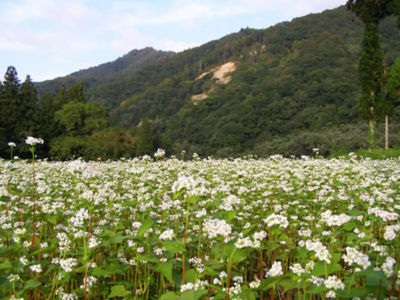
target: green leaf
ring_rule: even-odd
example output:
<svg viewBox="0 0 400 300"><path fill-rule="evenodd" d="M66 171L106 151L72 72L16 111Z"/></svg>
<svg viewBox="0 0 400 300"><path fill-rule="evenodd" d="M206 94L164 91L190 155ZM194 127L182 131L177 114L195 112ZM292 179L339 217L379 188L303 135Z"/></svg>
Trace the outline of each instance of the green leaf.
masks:
<svg viewBox="0 0 400 300"><path fill-rule="evenodd" d="M160 300L179 300L180 298L176 293L172 292L168 292L164 294L160 297Z"/></svg>
<svg viewBox="0 0 400 300"><path fill-rule="evenodd" d="M341 270L341 266L340 265L336 263L330 264L328 265L327 263L323 262L317 262L314 267L312 274L316 276L323 276L326 274L330 274L335 273Z"/></svg>
<svg viewBox="0 0 400 300"><path fill-rule="evenodd" d="M235 251L232 257L232 263L239 263L243 261L247 258L249 251L249 249L239 249Z"/></svg>
<svg viewBox="0 0 400 300"><path fill-rule="evenodd" d="M126 290L124 285L116 285L111 288L111 292L108 296L108 298L119 297L124 297L130 294L130 293L131 292Z"/></svg>
<svg viewBox="0 0 400 300"><path fill-rule="evenodd" d="M384 272L382 271L367 270L365 273L366 273L366 286L371 287L378 287L380 286L386 289L388 289L390 285L390 284L386 277Z"/></svg>
<svg viewBox="0 0 400 300"><path fill-rule="evenodd" d="M228 212L224 213L224 218L226 222L229 222L233 220L237 213L236 211L226 211Z"/></svg>
<svg viewBox="0 0 400 300"><path fill-rule="evenodd" d="M93 269L91 273L93 273L91 274L97 277L102 277L112 274L110 271L107 271L99 267L97 267Z"/></svg>
<svg viewBox="0 0 400 300"><path fill-rule="evenodd" d="M5 261L1 263L0 266L0 270L7 269L8 269L12 268L12 264L8 261Z"/></svg>
<svg viewBox="0 0 400 300"><path fill-rule="evenodd" d="M148 218L147 219L146 218L140 227L138 231L138 236L143 236L143 235L147 230L153 226L154 222L152 219Z"/></svg>
<svg viewBox="0 0 400 300"><path fill-rule="evenodd" d="M195 283L196 279L196 273L194 269L188 269L187 271L186 269L185 276L185 281L188 282Z"/></svg>
<svg viewBox="0 0 400 300"><path fill-rule="evenodd" d="M30 280L28 281L27 281L24 287L24 289L32 289L36 288L42 284L37 280Z"/></svg>
<svg viewBox="0 0 400 300"><path fill-rule="evenodd" d="M162 274L162 275L166 277L169 282L173 283L173 275L172 277L173 271L173 263L169 262L165 262L167 263L161 263L156 266L156 270Z"/></svg>
<svg viewBox="0 0 400 300"><path fill-rule="evenodd" d="M309 293L313 295L314 294L318 294L327 290L327 289L323 284L322 286L318 286L310 290Z"/></svg>
<svg viewBox="0 0 400 300"><path fill-rule="evenodd" d="M258 295L259 294L255 291L249 289L247 290L246 290L239 294L240 298L240 299L247 300L256 300Z"/></svg>
<svg viewBox="0 0 400 300"><path fill-rule="evenodd" d="M200 299L208 293L206 290L205 290L199 289L201 290L193 291L195 290L190 290L183 292L180 298L182 300L196 300Z"/></svg>
<svg viewBox="0 0 400 300"><path fill-rule="evenodd" d="M298 283L295 281L291 279L287 278L279 282L279 285L283 287L285 292L292 289L297 288L298 288Z"/></svg>
<svg viewBox="0 0 400 300"><path fill-rule="evenodd" d="M109 239L109 243L112 244L119 244L123 242L125 238L126 238L128 237L124 236L118 234L113 236Z"/></svg>
<svg viewBox="0 0 400 300"><path fill-rule="evenodd" d="M55 215L48 215L47 214L46 219L51 225L56 225L57 223L57 216Z"/></svg>
<svg viewBox="0 0 400 300"><path fill-rule="evenodd" d="M188 197L184 200L188 203L193 204L198 202L201 198L201 196L192 196Z"/></svg>
<svg viewBox="0 0 400 300"><path fill-rule="evenodd" d="M343 229L347 231L351 231L358 226L356 222L355 221L352 221L348 222L343 225L342 226Z"/></svg>
<svg viewBox="0 0 400 300"><path fill-rule="evenodd" d="M162 243L164 248L171 253L176 254L174 253L185 252L186 250L186 249L182 242L176 241L166 241Z"/></svg>
<svg viewBox="0 0 400 300"><path fill-rule="evenodd" d="M280 277L269 277L271 278L264 279L261 281L260 288L262 291L266 291L270 289L275 287L281 279Z"/></svg>

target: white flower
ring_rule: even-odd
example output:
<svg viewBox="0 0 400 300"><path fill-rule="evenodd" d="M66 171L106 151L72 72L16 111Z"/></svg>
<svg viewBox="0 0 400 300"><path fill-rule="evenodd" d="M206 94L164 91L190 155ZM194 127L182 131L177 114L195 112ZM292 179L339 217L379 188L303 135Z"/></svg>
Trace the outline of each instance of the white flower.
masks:
<svg viewBox="0 0 400 300"><path fill-rule="evenodd" d="M396 260L390 256L386 258L386 260L382 266L382 270L388 278L391 277L394 273L394 272L393 268L396 263Z"/></svg>
<svg viewBox="0 0 400 300"><path fill-rule="evenodd" d="M274 262L270 270L266 272L265 277L274 277L283 275L282 266L280 261L275 261L277 262Z"/></svg>
<svg viewBox="0 0 400 300"><path fill-rule="evenodd" d="M20 280L20 278L18 274L11 274L6 278L10 281L8 282L14 282Z"/></svg>
<svg viewBox="0 0 400 300"><path fill-rule="evenodd" d="M187 290L193 290L194 288L194 284L190 282L189 283L182 285L181 284L180 291L183 292Z"/></svg>
<svg viewBox="0 0 400 300"><path fill-rule="evenodd" d="M29 145L34 146L37 144L43 144L44 142L44 140L40 138L36 138L34 137L28 136L25 141L25 143Z"/></svg>
<svg viewBox="0 0 400 300"><path fill-rule="evenodd" d="M170 240L176 236L173 230L172 229L168 229L166 230L160 234L159 239L162 240Z"/></svg>
<svg viewBox="0 0 400 300"><path fill-rule="evenodd" d="M30 262L25 258L27 257L24 256L20 257L19 261L20 259L20 262L24 265L26 265Z"/></svg>
<svg viewBox="0 0 400 300"><path fill-rule="evenodd" d="M90 237L90 238L88 242L88 246L89 248L93 248L97 247L100 243L98 242L94 236Z"/></svg>
<svg viewBox="0 0 400 300"><path fill-rule="evenodd" d="M261 281L258 279L249 283L249 287L255 289L259 288Z"/></svg>
<svg viewBox="0 0 400 300"><path fill-rule="evenodd" d="M16 144L13 142L9 142L8 145L10 147L16 147Z"/></svg>
<svg viewBox="0 0 400 300"><path fill-rule="evenodd" d="M291 271L295 274L299 276L301 276L301 274L305 273L305 271L303 267L298 263L294 264L294 265L289 267Z"/></svg>
<svg viewBox="0 0 400 300"><path fill-rule="evenodd" d="M32 272L41 273L42 271L41 265L39 264L35 264L37 265L32 265L28 268L30 268Z"/></svg>
<svg viewBox="0 0 400 300"><path fill-rule="evenodd" d="M325 280L324 284L328 289L332 289L336 290L339 289L343 290L345 286L344 285L340 279L335 275L331 276L330 276Z"/></svg>
<svg viewBox="0 0 400 300"><path fill-rule="evenodd" d="M74 258L69 258L65 259L60 259L59 263L61 267L64 271L68 273L72 271L73 267L75 267L77 264L77 260Z"/></svg>
<svg viewBox="0 0 400 300"><path fill-rule="evenodd" d="M244 237L246 238L239 238L235 244L235 247L241 249L239 248L251 247L253 246L253 242L252 241L249 237Z"/></svg>
<svg viewBox="0 0 400 300"><path fill-rule="evenodd" d="M165 150L160 148L159 147L155 153L154 152L154 157L157 158L161 158L165 156Z"/></svg>
<svg viewBox="0 0 400 300"><path fill-rule="evenodd" d="M278 225L283 229L288 227L289 223L286 217L282 215L275 214L271 214L265 219L264 220L265 223L267 223L267 226L271 227L274 225Z"/></svg>
<svg viewBox="0 0 400 300"><path fill-rule="evenodd" d="M334 291L330 291L326 294L326 298L336 299L336 293Z"/></svg>
<svg viewBox="0 0 400 300"><path fill-rule="evenodd" d="M228 237L231 233L232 229L231 230L231 225L227 223L226 222L225 220L215 219L207 219L203 221L203 231L206 236L211 239L220 235L224 237Z"/></svg>
<svg viewBox="0 0 400 300"><path fill-rule="evenodd" d="M351 266L353 263L358 264L358 265L363 267L363 269L367 269L371 264L369 261L369 259L368 255L362 253L357 250L356 248L346 247L346 254L342 256L343 260Z"/></svg>

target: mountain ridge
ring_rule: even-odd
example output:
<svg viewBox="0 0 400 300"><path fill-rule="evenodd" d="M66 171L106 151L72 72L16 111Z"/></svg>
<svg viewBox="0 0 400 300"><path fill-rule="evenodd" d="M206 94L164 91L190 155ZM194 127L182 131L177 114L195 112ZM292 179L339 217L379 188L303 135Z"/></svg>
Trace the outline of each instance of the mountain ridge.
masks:
<svg viewBox="0 0 400 300"><path fill-rule="evenodd" d="M143 66L128 75L87 89L89 100L106 106L110 112L110 121L134 132L137 124L144 118L150 119L153 129L175 143L177 149L186 149L203 154L236 154L257 149L259 155L278 150L271 146L279 142L288 143L295 137L310 132L320 132L362 122L357 113L359 89L357 69L363 31L363 24L343 6L335 9L294 19L290 22L279 23L266 29L244 29L196 47L165 57ZM386 65L390 65L400 53L397 45L400 35L393 18L388 18L380 25ZM231 80L224 84L218 83L210 74L197 78L202 74L229 62L234 62L237 68L230 74ZM194 102L191 97L207 93L207 98ZM319 144L317 134L304 144ZM358 138L358 146L366 141ZM292 145L292 150L300 145Z"/></svg>

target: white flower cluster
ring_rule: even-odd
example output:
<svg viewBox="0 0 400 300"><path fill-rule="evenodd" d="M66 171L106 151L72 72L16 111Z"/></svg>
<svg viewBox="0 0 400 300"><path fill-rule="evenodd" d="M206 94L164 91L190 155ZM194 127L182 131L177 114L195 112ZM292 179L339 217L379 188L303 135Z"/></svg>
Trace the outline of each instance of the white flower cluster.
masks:
<svg viewBox="0 0 400 300"><path fill-rule="evenodd" d="M389 256L390 257L387 257L385 262L384 262L382 266L382 270L388 278L392 276L394 273L394 272L393 268L396 263L396 260L393 258Z"/></svg>
<svg viewBox="0 0 400 300"><path fill-rule="evenodd" d="M39 264L35 264L37 265L32 265L28 268L30 268L32 272L41 273L42 271L41 265Z"/></svg>
<svg viewBox="0 0 400 300"><path fill-rule="evenodd" d="M182 285L181 284L180 291L183 292L189 290L193 290L198 291L196 290L201 289L203 288L209 284L207 280L203 281L201 280L197 280L194 284L190 282L186 284Z"/></svg>
<svg viewBox="0 0 400 300"><path fill-rule="evenodd" d="M167 229L161 233L159 237L160 240L170 240L176 236L173 230L171 229Z"/></svg>
<svg viewBox="0 0 400 300"><path fill-rule="evenodd" d="M396 224L394 225L390 225L385 227L384 238L385 240L390 241L395 239L398 231L400 231L400 224Z"/></svg>
<svg viewBox="0 0 400 300"><path fill-rule="evenodd" d="M243 238L239 238L236 242L235 245L235 247L240 249L241 248L251 247L252 248L256 248L260 247L260 243L258 240L252 241L251 238L247 237Z"/></svg>
<svg viewBox="0 0 400 300"><path fill-rule="evenodd" d="M8 145L10 147L16 147L16 144L13 142L9 142Z"/></svg>
<svg viewBox="0 0 400 300"><path fill-rule="evenodd" d="M356 264L366 269L371 265L368 255L362 253L357 250L357 248L347 247L346 248L346 254L342 255L343 260L351 266L351 265Z"/></svg>
<svg viewBox="0 0 400 300"><path fill-rule="evenodd" d="M189 259L189 263L193 265L199 273L203 273L204 271L204 266L203 262L201 258L194 257Z"/></svg>
<svg viewBox="0 0 400 300"><path fill-rule="evenodd" d="M287 217L282 215L276 214L272 213L274 214L269 215L265 220L264 218L264 223L266 223L268 227L271 227L275 225L279 225L281 229L284 229L288 227L289 223Z"/></svg>
<svg viewBox="0 0 400 300"><path fill-rule="evenodd" d="M328 250L320 241L316 240L307 240L305 244L306 247L308 251L314 251L315 253L315 255L320 261L324 261L328 263L328 265L331 261L330 260L331 256Z"/></svg>
<svg viewBox="0 0 400 300"><path fill-rule="evenodd" d="M241 204L242 200L238 197L236 195L232 195L232 194L227 197L223 199L223 203L220 206L221 209L226 211L230 211L234 210L233 206Z"/></svg>
<svg viewBox="0 0 400 300"><path fill-rule="evenodd" d="M154 157L157 158L161 158L165 156L165 150L160 148L159 147L155 153L154 152Z"/></svg>
<svg viewBox="0 0 400 300"><path fill-rule="evenodd" d="M95 236L91 236L89 239L88 243L88 247L90 248L94 248L100 245L100 244L97 240Z"/></svg>
<svg viewBox="0 0 400 300"><path fill-rule="evenodd" d="M56 236L58 240L58 247L60 251L60 252L67 251L71 248L70 247L71 242L68 238L67 234L63 232L58 232Z"/></svg>
<svg viewBox="0 0 400 300"><path fill-rule="evenodd" d="M188 191L189 191L195 188L198 184L198 182L191 176L179 176L177 181L175 181L172 185L171 189L173 193L175 193L183 189L185 189Z"/></svg>
<svg viewBox="0 0 400 300"><path fill-rule="evenodd" d="M399 214L393 212L389 212L382 209L378 207L373 207L375 208L368 208L368 213L369 215L373 214L386 222L391 221L395 221L399 218Z"/></svg>
<svg viewBox="0 0 400 300"><path fill-rule="evenodd" d="M11 274L6 278L10 281L8 282L14 282L20 280L20 276L17 274Z"/></svg>
<svg viewBox="0 0 400 300"><path fill-rule="evenodd" d="M271 277L282 276L283 274L282 266L280 261L275 261L271 267L266 273L265 276L266 278Z"/></svg>
<svg viewBox="0 0 400 300"><path fill-rule="evenodd" d="M348 222L353 218L343 213L339 215L333 215L331 211L332 210L328 210L321 214L321 222L326 224L329 226L340 226Z"/></svg>
<svg viewBox="0 0 400 300"><path fill-rule="evenodd" d="M336 275L331 275L333 276L329 276L326 280L325 278L324 284L328 289L332 289L336 290L341 289L342 291L345 287L343 283Z"/></svg>
<svg viewBox="0 0 400 300"><path fill-rule="evenodd" d="M36 138L31 136L28 136L25 141L25 143L29 145L34 146L37 144L43 144L44 142L44 140L40 138Z"/></svg>
<svg viewBox="0 0 400 300"><path fill-rule="evenodd" d="M300 276L304 273L308 273L312 272L313 269L315 264L314 261L309 261L306 265L304 269L299 263L295 263L294 265L289 267L292 272L298 276Z"/></svg>
<svg viewBox="0 0 400 300"><path fill-rule="evenodd" d="M60 265L63 270L68 273L72 272L73 268L77 265L77 261L76 258L68 258L66 259L60 259L59 262Z"/></svg>
<svg viewBox="0 0 400 300"><path fill-rule="evenodd" d="M86 278L86 291L88 292L89 288L93 286L97 281L97 278L91 275ZM84 289L85 287L85 279L83 279L83 284L79 287L82 289Z"/></svg>
<svg viewBox="0 0 400 300"><path fill-rule="evenodd" d="M232 229L230 224L226 223L227 222L225 220L215 219L208 218L210 219L205 219L203 222L203 231L206 236L211 239L216 237L220 235L226 238L230 236Z"/></svg>
<svg viewBox="0 0 400 300"><path fill-rule="evenodd" d="M257 279L249 283L249 287L253 289L258 289L261 283L261 280Z"/></svg>
<svg viewBox="0 0 400 300"><path fill-rule="evenodd" d="M83 208L82 208L77 212L76 212L74 216L70 218L70 223L71 223L73 227L82 228L84 225L84 221L89 219L90 217L88 212L87 209Z"/></svg>

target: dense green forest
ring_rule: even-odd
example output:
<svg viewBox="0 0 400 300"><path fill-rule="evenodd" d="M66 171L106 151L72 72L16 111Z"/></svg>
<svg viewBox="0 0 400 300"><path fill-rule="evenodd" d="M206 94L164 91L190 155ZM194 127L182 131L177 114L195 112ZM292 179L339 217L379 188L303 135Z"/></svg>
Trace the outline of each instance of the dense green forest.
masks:
<svg viewBox="0 0 400 300"><path fill-rule="evenodd" d="M360 117L358 99L361 93L357 70L361 52L361 42L364 26L356 17L343 6L338 8L284 22L263 30L246 29L181 53L162 52L149 48L134 51L116 61L50 81L35 84L39 96L37 102L42 120L52 120L57 130L41 124L36 132L50 140L47 151L55 158L66 158L72 155L90 157L111 157L139 155L153 151L159 146L166 148L169 154L179 153L184 149L188 155L195 152L201 155L225 156L251 154L263 156L279 153L286 155L312 154L312 148L319 148L322 155L351 151L367 147L367 123ZM400 32L394 17L386 17L379 25L385 67L388 72L399 55ZM400 109L396 105L390 117L391 146L400 146ZM83 111L82 120L97 120L98 127L85 126L85 122L69 126L68 114L72 116L77 111ZM216 78L216 70L230 61L234 67L224 80ZM63 93L70 93L79 88L84 100L58 100ZM383 129L381 121L377 130L377 145L383 148ZM11 138L2 134L2 146ZM42 118L46 114L52 114L53 118ZM118 148L121 143L121 149L113 152L112 148ZM19 88L22 95L22 84Z"/></svg>

